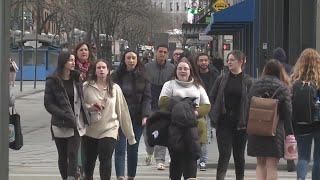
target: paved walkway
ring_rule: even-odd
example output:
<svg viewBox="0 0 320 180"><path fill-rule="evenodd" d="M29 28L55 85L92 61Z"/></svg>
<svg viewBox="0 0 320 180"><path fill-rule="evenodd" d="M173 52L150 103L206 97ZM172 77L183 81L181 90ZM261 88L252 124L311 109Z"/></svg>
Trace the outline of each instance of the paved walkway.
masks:
<svg viewBox="0 0 320 180"><path fill-rule="evenodd" d="M36 83L33 82L35 81L25 81L19 82L21 81L16 81L15 85L14 87L10 87L10 91L14 94L16 98L20 98L20 97L29 95L44 91L45 85L45 81L36 81ZM35 84L36 86L33 85Z"/></svg>

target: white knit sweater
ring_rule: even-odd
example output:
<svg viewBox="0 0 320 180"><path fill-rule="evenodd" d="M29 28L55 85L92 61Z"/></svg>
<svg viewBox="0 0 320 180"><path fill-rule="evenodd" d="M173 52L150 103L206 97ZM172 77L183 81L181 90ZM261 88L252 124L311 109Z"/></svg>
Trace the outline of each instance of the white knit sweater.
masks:
<svg viewBox="0 0 320 180"><path fill-rule="evenodd" d="M194 97L196 98L195 102L197 105L204 104L210 104L210 102L207 94L205 90L201 85L198 87L195 85L194 84L193 80L188 82L180 81L176 79L175 80L171 80L166 82L163 87L160 94L159 99L163 96L165 96L169 97L176 96L184 98L185 97Z"/></svg>

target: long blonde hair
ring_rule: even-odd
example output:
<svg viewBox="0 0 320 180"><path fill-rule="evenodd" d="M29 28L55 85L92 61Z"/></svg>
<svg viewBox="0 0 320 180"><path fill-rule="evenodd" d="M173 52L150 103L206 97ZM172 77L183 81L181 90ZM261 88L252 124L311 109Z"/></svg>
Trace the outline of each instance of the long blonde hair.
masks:
<svg viewBox="0 0 320 180"><path fill-rule="evenodd" d="M306 48L300 55L294 67L294 71L292 75L292 81L293 83L298 80L307 81L313 81L319 89L320 87L320 56L318 52L314 49L310 48Z"/></svg>

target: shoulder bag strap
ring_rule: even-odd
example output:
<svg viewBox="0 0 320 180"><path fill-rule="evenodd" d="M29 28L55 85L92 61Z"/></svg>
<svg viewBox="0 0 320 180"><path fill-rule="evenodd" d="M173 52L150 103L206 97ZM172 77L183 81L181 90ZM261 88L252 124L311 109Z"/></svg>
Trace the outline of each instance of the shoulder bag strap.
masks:
<svg viewBox="0 0 320 180"><path fill-rule="evenodd" d="M277 88L271 97L273 100L274 97L278 92L281 88L281 86Z"/></svg>

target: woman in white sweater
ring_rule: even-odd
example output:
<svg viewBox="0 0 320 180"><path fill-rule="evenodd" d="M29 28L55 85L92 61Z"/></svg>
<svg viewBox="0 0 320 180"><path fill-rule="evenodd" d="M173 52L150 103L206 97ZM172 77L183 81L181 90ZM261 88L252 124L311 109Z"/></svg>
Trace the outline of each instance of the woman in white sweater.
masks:
<svg viewBox="0 0 320 180"><path fill-rule="evenodd" d="M209 112L211 106L209 99L205 90L201 84L201 82L199 78L195 72L189 60L185 57L182 57L175 69L174 79L166 82L163 87L160 94L159 101L159 107L162 109L168 109L170 99L173 97L187 98L185 97L195 98L194 102L197 106L194 113L197 119L198 129L198 135L201 141L202 137L208 136L202 132L206 132L206 126L202 123L206 121L202 118ZM197 159L194 159L191 154L189 149L186 147L184 153L178 152L171 146L168 147L171 159L170 166L170 180L180 180L182 175L184 176L184 179L196 179L197 169Z"/></svg>
<svg viewBox="0 0 320 180"><path fill-rule="evenodd" d="M91 119L91 123L87 130L86 134L83 138L83 145L85 157L85 166L84 168L86 180L92 180L96 159L98 156L100 163L100 176L101 180L109 180L111 176L112 159L112 155L115 147L118 134L119 125L120 126L130 145L135 144L136 143L129 112L126 102L120 87L111 81L110 72L111 65L104 60L100 59L94 64L91 78L84 85L84 97L85 103L89 111Z"/></svg>

